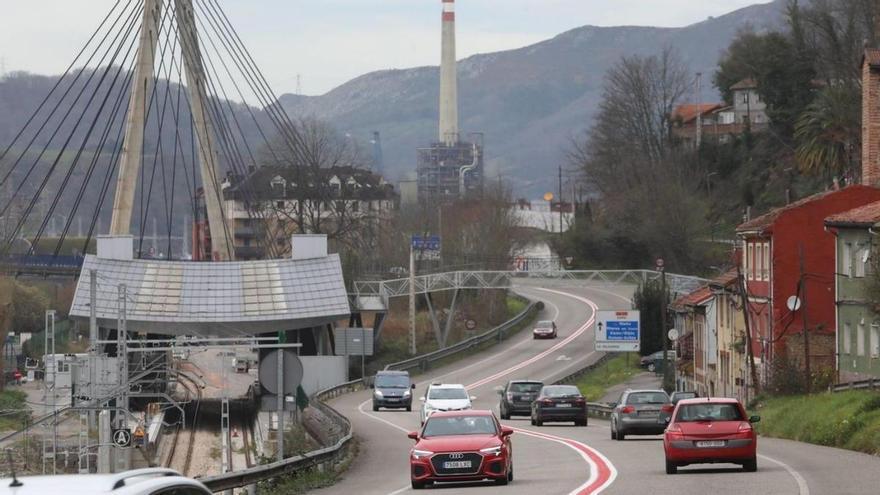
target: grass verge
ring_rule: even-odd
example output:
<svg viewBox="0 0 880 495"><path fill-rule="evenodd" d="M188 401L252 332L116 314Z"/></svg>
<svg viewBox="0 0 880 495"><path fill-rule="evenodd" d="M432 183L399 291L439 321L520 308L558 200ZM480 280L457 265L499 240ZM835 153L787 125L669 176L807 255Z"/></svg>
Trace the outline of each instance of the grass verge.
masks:
<svg viewBox="0 0 880 495"><path fill-rule="evenodd" d="M762 398L756 401L751 409L752 413L761 415L761 421L755 425L759 433L763 435L852 450L880 456L880 393L869 391L847 391L833 394L828 393L806 396Z"/></svg>
<svg viewBox="0 0 880 495"><path fill-rule="evenodd" d="M321 470L315 469L309 469L292 475L279 477L270 481L258 483L258 493L265 495L297 495L306 493L314 490L331 486L337 482L342 474L347 470L351 462L357 454L358 446L354 440L350 448L350 453L347 460L334 469Z"/></svg>
<svg viewBox="0 0 880 495"><path fill-rule="evenodd" d="M579 379L575 384L588 401L593 402L599 401L610 387L625 382L642 371L639 367L639 353L626 353L617 355L601 364L596 368Z"/></svg>
<svg viewBox="0 0 880 495"><path fill-rule="evenodd" d="M30 409L26 403L26 394L19 390L6 390L0 393L0 424L0 431L13 430L18 430L22 428L26 419L30 417L31 413Z"/></svg>

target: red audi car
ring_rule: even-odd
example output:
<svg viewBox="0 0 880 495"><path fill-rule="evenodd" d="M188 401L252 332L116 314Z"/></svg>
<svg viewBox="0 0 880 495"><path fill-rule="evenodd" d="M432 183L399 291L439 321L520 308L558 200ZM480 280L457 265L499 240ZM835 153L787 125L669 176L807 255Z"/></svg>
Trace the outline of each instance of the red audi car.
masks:
<svg viewBox="0 0 880 495"><path fill-rule="evenodd" d="M757 436L751 424L760 421L760 416L747 417L745 409L738 400L726 398L697 398L681 400L676 406L669 424L664 433L664 445L667 474L676 474L678 467L691 464L708 463L732 463L742 465L745 472L753 472L757 470L756 452Z"/></svg>
<svg viewBox="0 0 880 495"><path fill-rule="evenodd" d="M417 442L410 453L412 489L420 489L435 482L451 482L493 480L497 485L504 485L513 480L512 446L510 437L514 431L510 428L502 426L491 411L466 410L462 411L436 412L429 417L419 432L410 432L409 437Z"/></svg>

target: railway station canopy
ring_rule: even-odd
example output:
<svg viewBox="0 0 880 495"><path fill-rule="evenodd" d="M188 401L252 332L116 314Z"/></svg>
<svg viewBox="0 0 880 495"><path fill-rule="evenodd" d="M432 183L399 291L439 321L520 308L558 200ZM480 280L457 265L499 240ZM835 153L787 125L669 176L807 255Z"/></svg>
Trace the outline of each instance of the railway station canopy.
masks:
<svg viewBox="0 0 880 495"><path fill-rule="evenodd" d="M303 259L288 259L235 262L188 262L130 259L125 256L103 256L100 244L97 256L89 255L85 258L70 312L71 316L87 320L90 315L90 272L96 271L96 313L99 327L117 328L120 315L119 286L124 285L126 289L125 307L126 327L129 332L144 332L167 335L192 335L233 337L312 327L327 324L349 316L350 310L339 257L335 254L317 253Z"/></svg>

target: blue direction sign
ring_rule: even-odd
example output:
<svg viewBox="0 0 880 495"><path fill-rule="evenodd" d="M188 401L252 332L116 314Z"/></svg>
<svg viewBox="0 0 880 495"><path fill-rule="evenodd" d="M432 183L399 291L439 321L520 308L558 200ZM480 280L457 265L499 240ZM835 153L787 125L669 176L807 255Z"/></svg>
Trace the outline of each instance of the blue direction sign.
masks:
<svg viewBox="0 0 880 495"><path fill-rule="evenodd" d="M411 246L413 250L420 251L439 251L441 248L441 240L439 236L425 236L413 235Z"/></svg>
<svg viewBox="0 0 880 495"><path fill-rule="evenodd" d="M595 335L595 347L596 351L615 352L631 352L640 350L640 313L636 310L620 310L616 311L598 311Z"/></svg>

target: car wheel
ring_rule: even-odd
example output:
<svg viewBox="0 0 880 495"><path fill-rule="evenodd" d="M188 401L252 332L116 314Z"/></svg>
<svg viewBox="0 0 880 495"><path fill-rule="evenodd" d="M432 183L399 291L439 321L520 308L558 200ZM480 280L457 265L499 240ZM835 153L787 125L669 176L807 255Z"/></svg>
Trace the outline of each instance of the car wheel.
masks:
<svg viewBox="0 0 880 495"><path fill-rule="evenodd" d="M409 412L413 411L412 410L412 409L411 405L410 405L406 407L406 411Z"/></svg>
<svg viewBox="0 0 880 495"><path fill-rule="evenodd" d="M535 426L541 427L542 425L543 427L543 421L541 417L539 415L534 421Z"/></svg>
<svg viewBox="0 0 880 495"><path fill-rule="evenodd" d="M536 422L534 417L531 417L530 420L531 425L534 426L536 425Z"/></svg>
<svg viewBox="0 0 880 495"><path fill-rule="evenodd" d="M379 411L379 407L378 405L374 403L372 406L372 410L375 412Z"/></svg>
<svg viewBox="0 0 880 495"><path fill-rule="evenodd" d="M649 365L648 363L647 370L650 372L654 372L656 368L656 367L654 363L650 363Z"/></svg>
<svg viewBox="0 0 880 495"><path fill-rule="evenodd" d="M509 482L509 475L510 477L509 473L508 475L501 478L496 478L494 481L496 485L498 485L503 486L508 484Z"/></svg>
<svg viewBox="0 0 880 495"><path fill-rule="evenodd" d="M576 422L576 426L586 427L588 425L588 421L586 418L582 418L584 419L581 419Z"/></svg>
<svg viewBox="0 0 880 495"><path fill-rule="evenodd" d="M619 430L619 428L615 428L616 434L616 440L620 441L624 441L625 439L625 435L623 431ZM617 426L616 423L615 426Z"/></svg>
<svg viewBox="0 0 880 495"><path fill-rule="evenodd" d="M666 473L669 475L673 475L677 473L677 465L673 462L666 460L665 465L666 469Z"/></svg>
<svg viewBox="0 0 880 495"><path fill-rule="evenodd" d="M610 436L612 440L616 440L617 438L616 431L612 428L610 428Z"/></svg>
<svg viewBox="0 0 880 495"><path fill-rule="evenodd" d="M423 489L425 486L425 482L423 481L419 481L413 480L412 479L411 484L413 490Z"/></svg>
<svg viewBox="0 0 880 495"><path fill-rule="evenodd" d="M514 471L512 463L511 465L508 474L507 478L509 482L512 482L514 479Z"/></svg>
<svg viewBox="0 0 880 495"><path fill-rule="evenodd" d="M752 458L744 463L743 466L743 470L746 472L756 472L757 470L757 462L756 458Z"/></svg>

